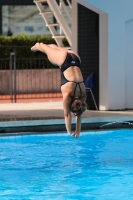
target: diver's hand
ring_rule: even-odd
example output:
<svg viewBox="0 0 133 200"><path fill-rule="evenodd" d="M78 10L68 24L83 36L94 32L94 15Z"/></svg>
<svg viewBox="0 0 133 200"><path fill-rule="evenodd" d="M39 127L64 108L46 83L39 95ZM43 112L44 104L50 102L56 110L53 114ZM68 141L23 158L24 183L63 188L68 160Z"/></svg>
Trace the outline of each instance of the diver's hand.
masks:
<svg viewBox="0 0 133 200"><path fill-rule="evenodd" d="M72 134L70 135L76 138L78 138L80 134L80 132L76 131Z"/></svg>
<svg viewBox="0 0 133 200"><path fill-rule="evenodd" d="M68 132L68 135L71 136L72 136L72 133Z"/></svg>

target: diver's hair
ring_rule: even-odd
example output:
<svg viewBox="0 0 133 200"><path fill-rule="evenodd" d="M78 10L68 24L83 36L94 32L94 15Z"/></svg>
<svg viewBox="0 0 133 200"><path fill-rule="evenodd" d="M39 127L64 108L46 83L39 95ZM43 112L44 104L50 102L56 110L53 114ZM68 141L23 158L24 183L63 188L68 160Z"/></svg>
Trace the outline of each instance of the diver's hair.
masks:
<svg viewBox="0 0 133 200"><path fill-rule="evenodd" d="M72 101L70 105L70 111L74 113L76 115L81 115L87 108L87 104L79 98L77 97L75 97Z"/></svg>

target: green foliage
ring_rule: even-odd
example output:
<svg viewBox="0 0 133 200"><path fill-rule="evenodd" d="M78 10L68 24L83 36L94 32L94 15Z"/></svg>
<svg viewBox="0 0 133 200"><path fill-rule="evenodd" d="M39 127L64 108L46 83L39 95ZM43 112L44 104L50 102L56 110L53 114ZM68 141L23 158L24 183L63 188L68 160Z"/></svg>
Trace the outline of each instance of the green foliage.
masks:
<svg viewBox="0 0 133 200"><path fill-rule="evenodd" d="M66 38L65 37L62 39L62 43L63 43L65 47L69 47L69 44Z"/></svg>
<svg viewBox="0 0 133 200"><path fill-rule="evenodd" d="M3 59L0 63L2 67L2 69L9 69L9 63L10 53L12 52L16 52L16 58L19 59L17 60L22 59L23 62L22 61L20 65L19 63L19 68L21 69L23 68L28 69L32 67L29 67L35 65L30 63L32 62L33 63L36 61L30 61L33 59L39 59L43 58L45 60L40 62L42 63L40 66L40 68L44 68L45 65L45 68L52 68L53 66L48 60L46 55L41 53L42 52L33 52L31 51L31 47L36 43L38 42L46 44L56 44L55 40L50 36L29 36L25 34L20 34L16 36L4 36L0 35L0 58ZM65 37L62 41L65 47L69 45ZM29 61L23 61L28 58L30 60L28 65L24 63ZM9 61L5 62L5 60L6 59Z"/></svg>
<svg viewBox="0 0 133 200"><path fill-rule="evenodd" d="M55 40L50 36L40 35L42 36L29 36L25 34L20 34L16 36L4 36L0 35L0 45L3 46L32 46L37 42L42 42L46 44L53 44L51 43L55 44Z"/></svg>
<svg viewBox="0 0 133 200"><path fill-rule="evenodd" d="M44 54L39 53L41 52L32 53L30 49L35 43L40 42L47 44L56 44L55 40L50 36L28 36L24 34L20 34L17 36L0 36L0 52L1 58L9 58L10 56L10 52L12 52L16 51L17 57L22 58L27 58L35 56L38 58L39 57L44 57Z"/></svg>

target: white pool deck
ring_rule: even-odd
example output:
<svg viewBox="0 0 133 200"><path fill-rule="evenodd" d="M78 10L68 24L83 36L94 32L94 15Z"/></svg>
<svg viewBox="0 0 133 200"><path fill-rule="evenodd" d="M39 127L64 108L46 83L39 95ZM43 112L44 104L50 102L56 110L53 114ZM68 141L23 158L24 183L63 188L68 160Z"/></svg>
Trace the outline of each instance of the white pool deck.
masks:
<svg viewBox="0 0 133 200"><path fill-rule="evenodd" d="M53 125L57 125L64 124L64 120L63 111L62 101L50 101L46 102L40 102L20 103L1 103L0 106L0 128L12 126L28 126ZM128 121L133 121L133 110L117 111L96 111L88 110L83 114L82 123L82 124L101 123L105 123L112 122L117 121L115 122ZM75 119L73 115L72 123L75 123Z"/></svg>

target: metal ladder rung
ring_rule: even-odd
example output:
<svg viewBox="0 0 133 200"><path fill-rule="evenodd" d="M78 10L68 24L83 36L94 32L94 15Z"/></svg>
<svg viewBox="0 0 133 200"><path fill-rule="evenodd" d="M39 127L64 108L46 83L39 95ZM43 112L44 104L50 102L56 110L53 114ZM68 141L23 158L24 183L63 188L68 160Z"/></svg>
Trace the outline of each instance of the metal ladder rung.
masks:
<svg viewBox="0 0 133 200"><path fill-rule="evenodd" d="M66 36L64 35L56 35L52 36L52 38L64 38Z"/></svg>
<svg viewBox="0 0 133 200"><path fill-rule="evenodd" d="M34 0L34 3L40 3L47 2L47 0Z"/></svg>
<svg viewBox="0 0 133 200"><path fill-rule="evenodd" d="M69 50L71 50L71 47L62 47Z"/></svg>
<svg viewBox="0 0 133 200"><path fill-rule="evenodd" d="M47 12L42 12L38 13L41 15L46 15L53 14L53 12L51 11Z"/></svg>
<svg viewBox="0 0 133 200"><path fill-rule="evenodd" d="M51 23L50 24L46 24L47 27L56 26L60 26L60 24L56 23L55 24Z"/></svg>

